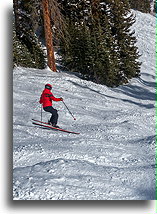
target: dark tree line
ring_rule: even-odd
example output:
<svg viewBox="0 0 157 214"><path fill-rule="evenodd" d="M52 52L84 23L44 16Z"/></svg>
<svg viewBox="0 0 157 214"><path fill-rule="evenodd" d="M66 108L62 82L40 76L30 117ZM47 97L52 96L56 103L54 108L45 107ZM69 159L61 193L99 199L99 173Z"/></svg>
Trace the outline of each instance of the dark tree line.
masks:
<svg viewBox="0 0 157 214"><path fill-rule="evenodd" d="M67 36L68 40L61 45L61 55L62 55L64 64L71 70L82 73L81 74L85 77L98 83L107 85L108 86L117 86L126 82L133 77L138 77L140 72L140 62L138 62L139 54L136 45L136 39L133 32L130 28L135 21L134 15L130 12L130 8L127 0L90 0L86 1L82 0L61 0L64 15L66 19L67 27L69 36Z"/></svg>
<svg viewBox="0 0 157 214"><path fill-rule="evenodd" d="M151 0L129 0L130 7L133 9L138 10L145 13L149 13L151 11L150 6Z"/></svg>
<svg viewBox="0 0 157 214"><path fill-rule="evenodd" d="M157 11L156 7L157 1L157 0L154 0L154 6L153 11L156 15Z"/></svg>
<svg viewBox="0 0 157 214"><path fill-rule="evenodd" d="M84 78L94 81L98 83L113 87L126 83L132 78L140 76L140 68L139 55L136 43L136 39L131 27L135 21L134 15L130 12L130 8L141 10L144 12L148 12L150 8L147 3L150 1L146 0L78 0L47 0L49 7L53 46L54 44L57 48L54 49L62 56L62 63L71 71L79 72ZM43 15L42 0L14 0L14 34L13 43L14 41L13 54L14 64L27 67L45 68L47 63L41 44L46 45L44 30L44 20Z"/></svg>
<svg viewBox="0 0 157 214"><path fill-rule="evenodd" d="M45 59L44 53L40 43L39 42L37 35L35 33L35 27L36 21L39 22L38 15L33 11L38 11L33 9L38 5L35 0L34 1L18 0L14 0L13 2L14 7L13 34L13 63L17 65L30 67L37 68L44 68L46 64Z"/></svg>

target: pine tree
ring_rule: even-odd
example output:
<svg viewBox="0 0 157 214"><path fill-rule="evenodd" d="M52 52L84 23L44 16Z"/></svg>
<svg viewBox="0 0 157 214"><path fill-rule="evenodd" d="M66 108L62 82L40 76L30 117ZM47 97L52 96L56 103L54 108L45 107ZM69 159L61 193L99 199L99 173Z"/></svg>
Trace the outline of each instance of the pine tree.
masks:
<svg viewBox="0 0 157 214"><path fill-rule="evenodd" d="M149 13L150 11L150 0L129 0L130 7L133 9L138 10L145 13Z"/></svg>
<svg viewBox="0 0 157 214"><path fill-rule="evenodd" d="M98 83L104 84L108 86L113 86L117 84L117 75L119 71L118 64L118 58L117 53L115 50L115 46L114 41L111 34L111 29L108 16L109 12L108 8L108 4L103 1L97 0L93 0L95 1L91 1L91 20L92 18L91 36L93 37L94 43L95 58L94 63L94 76L96 80L97 84Z"/></svg>
<svg viewBox="0 0 157 214"><path fill-rule="evenodd" d="M21 42L17 36L15 29L14 22L13 23L13 66L31 67L35 67L35 61L33 60L33 56L28 49L27 46L22 43Z"/></svg>
<svg viewBox="0 0 157 214"><path fill-rule="evenodd" d="M114 38L116 46L117 45L116 49L119 55L119 65L120 71L118 75L119 75L119 82L118 84L124 83L126 82L133 77L135 77L139 76L140 70L140 64L138 61L139 56L138 49L135 44L136 44L136 39L134 35L134 32L130 30L130 28L135 21L135 17L130 13L127 1L125 0L114 0L110 6L110 14L112 14L110 19L111 23L112 31L112 35Z"/></svg>
<svg viewBox="0 0 157 214"><path fill-rule="evenodd" d="M65 65L69 68L75 71L77 71L83 74L84 74L88 71L90 66L89 63L88 54L86 53L89 53L91 48L89 34L89 30L85 23L85 20L87 17L85 13L86 6L86 2L81 0L77 2L73 0L68 2L63 0L62 5L64 5L64 9L63 14L65 15L66 19L68 32L67 35L67 39L61 43L61 52L65 62Z"/></svg>
<svg viewBox="0 0 157 214"><path fill-rule="evenodd" d="M98 83L103 82L107 83L106 78L108 65L111 60L109 62L109 47L107 47L107 42L104 37L107 35L109 36L106 31L104 35L102 28L105 24L104 22L100 26L100 16L99 14L100 10L95 13L94 6L91 1L83 1L81 0L74 3L74 0L71 4L66 2L64 10L69 23L70 23L68 28L69 30L70 39L68 47L66 51L64 51L65 55L64 54L64 59L66 62L66 67L68 64L68 68L81 72L85 76L90 79ZM108 21L105 18L104 21ZM104 27L107 28L107 26Z"/></svg>
<svg viewBox="0 0 157 214"><path fill-rule="evenodd" d="M157 1L155 0L154 0L154 6L153 11L156 15L157 11L156 7Z"/></svg>
<svg viewBox="0 0 157 214"><path fill-rule="evenodd" d="M136 39L133 32L130 29L135 20L133 16L130 12L128 2L121 0L91 0L87 1L79 0L75 0L71 1L65 0L62 2L64 7L63 13L65 16L67 21L68 37L69 38L67 43L62 45L62 55L66 66L73 71L81 72L84 76L98 83L113 87L127 82L130 78L138 76L140 71L140 64L138 61L139 56L136 44Z"/></svg>
<svg viewBox="0 0 157 214"><path fill-rule="evenodd" d="M45 68L45 58L44 53L33 30L33 26L32 17L30 16L32 9L32 5L30 0L29 1L23 0L25 1L15 0L14 1L14 5L15 23L16 37L23 47L27 48L27 52L29 51L32 58L30 62L28 60L28 65L29 63L30 65L32 60L34 61L33 66L35 68ZM19 66L22 64L18 64Z"/></svg>

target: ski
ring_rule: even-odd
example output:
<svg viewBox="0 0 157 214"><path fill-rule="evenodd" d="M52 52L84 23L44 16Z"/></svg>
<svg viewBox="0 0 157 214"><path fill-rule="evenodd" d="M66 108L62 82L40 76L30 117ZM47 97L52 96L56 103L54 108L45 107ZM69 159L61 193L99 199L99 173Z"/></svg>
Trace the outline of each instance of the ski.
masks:
<svg viewBox="0 0 157 214"><path fill-rule="evenodd" d="M57 128L50 125L48 123L33 119L32 120L37 122L31 122L35 125L36 125L51 129L60 131L74 134L81 134L76 132L66 130L61 128Z"/></svg>
<svg viewBox="0 0 157 214"><path fill-rule="evenodd" d="M33 121L45 124L50 125L46 122L40 121L41 120L32 119Z"/></svg>

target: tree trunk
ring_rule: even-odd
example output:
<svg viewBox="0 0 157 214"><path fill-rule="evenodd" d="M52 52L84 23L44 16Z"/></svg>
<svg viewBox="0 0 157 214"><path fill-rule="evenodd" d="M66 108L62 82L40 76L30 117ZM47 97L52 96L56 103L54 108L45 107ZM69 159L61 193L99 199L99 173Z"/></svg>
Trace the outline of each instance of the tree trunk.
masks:
<svg viewBox="0 0 157 214"><path fill-rule="evenodd" d="M52 32L50 18L49 5L48 0L42 0L43 15L44 19L44 23L45 37L46 42L47 52L48 65L51 70L55 72L56 72L56 68L55 61L54 52L53 43Z"/></svg>

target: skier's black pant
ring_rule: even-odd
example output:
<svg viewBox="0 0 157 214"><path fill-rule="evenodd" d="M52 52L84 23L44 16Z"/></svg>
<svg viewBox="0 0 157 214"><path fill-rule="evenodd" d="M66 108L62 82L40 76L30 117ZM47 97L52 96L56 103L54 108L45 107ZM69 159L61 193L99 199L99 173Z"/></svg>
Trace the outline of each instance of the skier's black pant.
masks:
<svg viewBox="0 0 157 214"><path fill-rule="evenodd" d="M54 125L56 125L58 120L58 114L56 108L55 110L52 106L48 106L43 108L46 112L50 112L52 115L50 119L50 122Z"/></svg>

